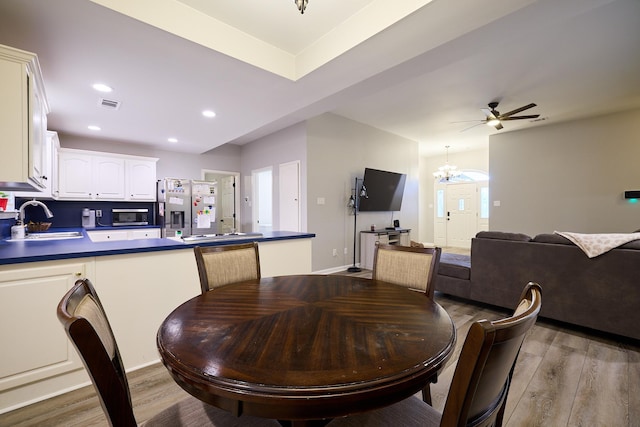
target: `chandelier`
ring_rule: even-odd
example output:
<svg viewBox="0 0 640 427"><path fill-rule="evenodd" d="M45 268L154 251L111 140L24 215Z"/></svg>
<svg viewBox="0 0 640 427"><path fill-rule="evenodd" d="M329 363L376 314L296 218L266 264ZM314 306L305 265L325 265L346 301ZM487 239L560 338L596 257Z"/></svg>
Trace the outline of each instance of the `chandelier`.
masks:
<svg viewBox="0 0 640 427"><path fill-rule="evenodd" d="M444 166L439 167L437 171L433 173L434 177L441 182L445 182L462 174L462 172L458 170L456 166L450 165L448 161L448 150L450 146L446 145L446 162Z"/></svg>
<svg viewBox="0 0 640 427"><path fill-rule="evenodd" d="M308 2L308 0L294 0L295 3L298 9L300 10L301 14L304 14L304 12L307 6Z"/></svg>

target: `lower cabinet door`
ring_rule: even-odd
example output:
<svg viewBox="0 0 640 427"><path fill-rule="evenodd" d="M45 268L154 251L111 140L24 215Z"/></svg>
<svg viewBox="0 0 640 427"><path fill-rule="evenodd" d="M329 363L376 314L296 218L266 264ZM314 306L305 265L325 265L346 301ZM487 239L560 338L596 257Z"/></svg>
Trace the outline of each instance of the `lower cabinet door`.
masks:
<svg viewBox="0 0 640 427"><path fill-rule="evenodd" d="M0 341L2 345L0 369L0 393L5 390L81 368L82 364L57 317L57 305L66 292L71 288L77 279L85 276L87 268L84 262L63 263L50 261L48 262L23 264L19 266L4 266L0 272Z"/></svg>

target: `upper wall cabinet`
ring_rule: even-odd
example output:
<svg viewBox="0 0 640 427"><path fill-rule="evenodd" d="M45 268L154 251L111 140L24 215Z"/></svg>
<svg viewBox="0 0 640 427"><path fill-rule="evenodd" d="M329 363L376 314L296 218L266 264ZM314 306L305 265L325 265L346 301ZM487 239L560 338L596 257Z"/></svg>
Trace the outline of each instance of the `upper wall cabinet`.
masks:
<svg viewBox="0 0 640 427"><path fill-rule="evenodd" d="M121 155L63 148L58 151L58 188L55 199L64 200L81 200L85 201L96 200L123 201L156 201L156 165L157 159L144 157Z"/></svg>
<svg viewBox="0 0 640 427"><path fill-rule="evenodd" d="M50 199L57 193L57 174L58 160L57 158L60 145L57 132L47 131L46 134L45 144L43 150L43 155L42 174L44 187L38 191L22 192L14 192L15 197Z"/></svg>
<svg viewBox="0 0 640 427"><path fill-rule="evenodd" d="M42 191L46 186L47 177L44 170L45 160L44 148L46 143L47 115L49 110L38 60L35 54L0 45L0 133L2 140L2 154L0 158L0 189L11 191Z"/></svg>

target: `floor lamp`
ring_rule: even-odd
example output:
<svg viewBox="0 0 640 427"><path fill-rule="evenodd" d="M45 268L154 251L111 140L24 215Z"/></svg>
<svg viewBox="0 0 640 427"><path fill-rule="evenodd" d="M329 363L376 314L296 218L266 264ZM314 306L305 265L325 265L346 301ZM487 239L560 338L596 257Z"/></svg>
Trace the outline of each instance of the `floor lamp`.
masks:
<svg viewBox="0 0 640 427"><path fill-rule="evenodd" d="M362 179L358 179L356 176L355 180L355 184L354 193L350 197L348 204L349 208L353 208L354 218L353 255L353 265L348 268L348 272L360 272L362 269L356 266L356 249L357 227L357 216L360 204L360 197L368 198L366 188ZM363 182L363 183L358 193L358 183L359 181Z"/></svg>

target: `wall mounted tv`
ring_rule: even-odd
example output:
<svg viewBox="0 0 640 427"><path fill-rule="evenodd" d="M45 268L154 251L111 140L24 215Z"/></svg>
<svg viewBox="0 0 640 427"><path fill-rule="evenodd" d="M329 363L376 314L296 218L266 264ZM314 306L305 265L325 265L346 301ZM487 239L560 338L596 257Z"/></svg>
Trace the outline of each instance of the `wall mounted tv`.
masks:
<svg viewBox="0 0 640 427"><path fill-rule="evenodd" d="M359 202L359 211L400 211L401 207L406 179L406 175L398 173L374 169L365 168L364 179L363 184L366 189L368 197L360 197Z"/></svg>

